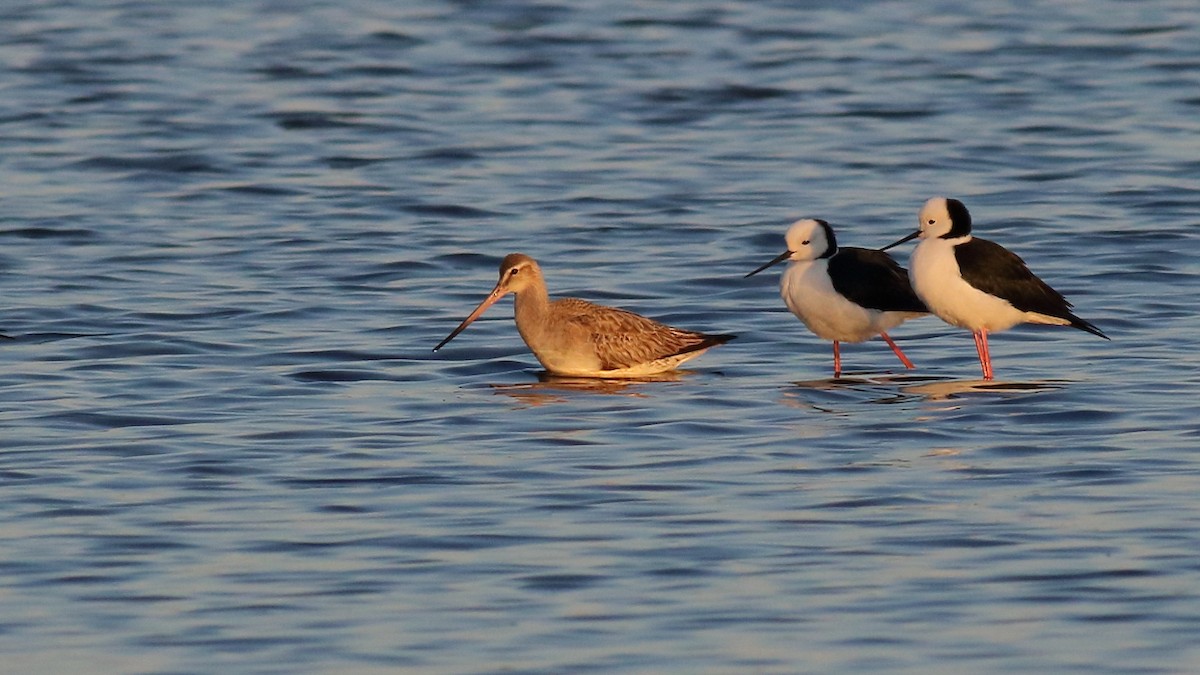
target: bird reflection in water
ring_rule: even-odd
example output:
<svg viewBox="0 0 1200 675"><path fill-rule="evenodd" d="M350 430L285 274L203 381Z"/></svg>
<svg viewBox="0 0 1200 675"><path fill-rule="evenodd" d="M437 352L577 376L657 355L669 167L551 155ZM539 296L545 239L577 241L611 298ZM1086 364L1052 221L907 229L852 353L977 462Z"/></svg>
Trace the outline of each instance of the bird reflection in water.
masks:
<svg viewBox="0 0 1200 675"><path fill-rule="evenodd" d="M968 394L1011 394L1036 393L1061 389L1068 384L1064 381L1019 382L976 379L967 380L932 381L900 388L903 393L918 396L930 400L945 400Z"/></svg>
<svg viewBox="0 0 1200 675"><path fill-rule="evenodd" d="M848 403L891 405L909 403L916 401L941 402L978 396L990 397L1032 394L1064 388L1069 383L1060 380L1028 382L1001 381L977 379L967 380L950 380L933 377L902 374L891 376L844 376L835 378L793 382L784 392L780 402L787 406L834 414L850 414L846 407Z"/></svg>
<svg viewBox="0 0 1200 675"><path fill-rule="evenodd" d="M583 393L626 396L636 398L645 398L644 385L651 383L680 381L693 371L675 370L654 375L630 379L602 379L586 377L572 377L555 375L545 371L538 371L538 382L511 384L495 384L489 385L496 393L505 395L531 406L540 406L550 404L567 402L572 394Z"/></svg>

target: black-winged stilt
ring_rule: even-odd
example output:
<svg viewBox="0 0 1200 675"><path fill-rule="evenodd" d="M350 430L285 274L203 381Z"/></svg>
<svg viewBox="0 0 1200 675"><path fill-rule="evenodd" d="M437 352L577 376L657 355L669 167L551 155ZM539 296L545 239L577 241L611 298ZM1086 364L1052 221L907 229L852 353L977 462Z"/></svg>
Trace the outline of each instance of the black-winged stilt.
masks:
<svg viewBox="0 0 1200 675"><path fill-rule="evenodd" d="M792 261L780 280L781 295L788 308L816 335L833 343L834 377L841 375L840 342L860 342L880 334L907 368L915 367L886 331L929 311L911 288L906 272L888 254L875 250L851 247L838 247L833 229L825 220L805 219L792 223L785 236L788 250L745 276L749 277L785 260Z"/></svg>
<svg viewBox="0 0 1200 675"><path fill-rule="evenodd" d="M1021 323L1032 323L1070 326L1109 339L1096 326L1072 313L1072 306L1063 296L1032 273L1020 257L994 242L971 236L971 215L960 200L937 197L927 201L919 212L919 230L880 250L885 250L918 237L922 238L910 257L909 272L914 290L931 312L948 323L973 331L984 380L994 379L987 340L988 333L1002 331Z"/></svg>

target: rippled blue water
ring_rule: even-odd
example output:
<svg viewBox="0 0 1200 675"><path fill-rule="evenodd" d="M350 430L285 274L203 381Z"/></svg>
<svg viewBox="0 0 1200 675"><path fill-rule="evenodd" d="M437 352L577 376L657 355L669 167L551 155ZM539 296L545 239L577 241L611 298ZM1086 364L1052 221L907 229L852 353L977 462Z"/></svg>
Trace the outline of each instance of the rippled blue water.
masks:
<svg viewBox="0 0 1200 675"><path fill-rule="evenodd" d="M1184 672L1200 663L1200 378L1196 310L1200 208L1200 19L1191 0L1056 3L472 2L51 0L6 3L0 11L0 329L15 339L0 345L0 669L16 672L1081 672ZM919 369L905 374L882 342L845 346L846 379L830 382L830 350L782 307L774 273L741 277L782 250L785 226L802 215L830 219L845 245L881 246L912 230L920 203L938 193L965 200L982 234L1010 246L1114 339L1109 343L1077 331L1020 327L991 340L998 384L982 387L970 335L925 318L893 331ZM429 351L491 288L500 256L519 249L541 260L552 292L623 306L688 328L741 334L665 381L588 386L540 378L503 302L438 354Z"/></svg>

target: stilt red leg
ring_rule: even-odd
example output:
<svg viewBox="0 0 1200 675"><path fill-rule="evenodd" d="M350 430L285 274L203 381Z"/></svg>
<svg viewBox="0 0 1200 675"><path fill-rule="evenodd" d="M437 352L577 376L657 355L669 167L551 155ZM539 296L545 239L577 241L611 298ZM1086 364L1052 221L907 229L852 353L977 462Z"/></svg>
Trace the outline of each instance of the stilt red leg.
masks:
<svg viewBox="0 0 1200 675"><path fill-rule="evenodd" d="M834 377L840 377L841 373L841 363L839 342L835 340L833 344L834 372Z"/></svg>
<svg viewBox="0 0 1200 675"><path fill-rule="evenodd" d="M911 369L915 368L914 364L910 361L886 332L881 332L880 334L905 366L906 368Z"/></svg>
<svg viewBox="0 0 1200 675"><path fill-rule="evenodd" d="M973 332L984 380L993 380L993 374L987 338L987 329L981 329Z"/></svg>

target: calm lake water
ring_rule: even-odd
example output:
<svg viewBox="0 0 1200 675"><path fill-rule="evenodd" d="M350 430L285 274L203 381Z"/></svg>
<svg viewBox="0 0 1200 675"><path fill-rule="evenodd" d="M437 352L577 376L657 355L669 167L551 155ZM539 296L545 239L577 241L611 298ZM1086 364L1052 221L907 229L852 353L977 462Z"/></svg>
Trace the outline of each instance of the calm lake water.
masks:
<svg viewBox="0 0 1200 675"><path fill-rule="evenodd" d="M0 8L0 330L14 338L0 345L0 671L28 673L384 672L1193 673L1200 662L1200 89L1200 15L1193 0L1047 2L569 2L28 0ZM800 216L829 219L844 245L882 246L913 230L920 204L935 194L960 198L973 210L977 233L1011 247L1113 341L1072 330L1027 326L992 337L997 383L983 387L970 334L926 317L892 331L919 369L905 373L881 340L843 347L846 378L832 382L830 346L807 332L778 298L778 271L741 278L783 250L784 229ZM740 335L661 382L583 384L545 378L518 336L507 299L436 355L431 350L493 286L500 257L519 250L540 260L552 292L624 307L687 328Z"/></svg>

